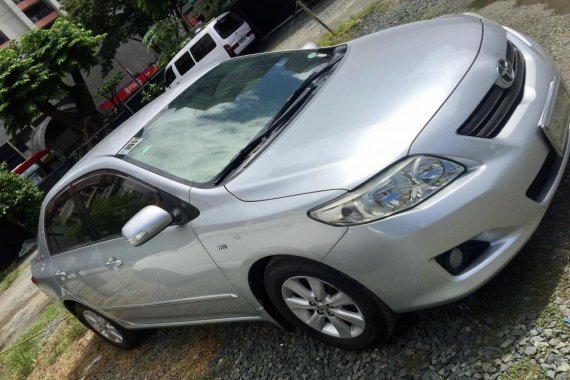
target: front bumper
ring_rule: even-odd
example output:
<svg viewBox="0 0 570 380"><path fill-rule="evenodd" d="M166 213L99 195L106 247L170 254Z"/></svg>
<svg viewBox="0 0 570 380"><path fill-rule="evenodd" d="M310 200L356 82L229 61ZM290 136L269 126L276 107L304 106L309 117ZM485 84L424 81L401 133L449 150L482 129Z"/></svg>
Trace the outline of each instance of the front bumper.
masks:
<svg viewBox="0 0 570 380"><path fill-rule="evenodd" d="M563 158L559 158L550 171L539 200L533 200L525 195L552 149L538 125L545 106L551 82L557 73L543 49L533 41L520 35L509 32L508 37L523 53L527 66L524 98L500 134L493 139L454 135L450 136L450 125L458 126L477 105L477 101L465 97L475 80L480 82L481 73L476 64L422 134L418 138L410 150L410 154L433 154L451 158L466 165L468 169L467 173L436 195L414 209L371 224L351 227L343 238L325 258L323 262L354 278L377 295L396 312L403 312L437 305L461 298L477 289L493 277L510 261L529 239L545 214L563 175L568 159L570 148L567 142ZM491 243L475 264L457 276L453 276L435 261L435 257L469 240L481 240Z"/></svg>

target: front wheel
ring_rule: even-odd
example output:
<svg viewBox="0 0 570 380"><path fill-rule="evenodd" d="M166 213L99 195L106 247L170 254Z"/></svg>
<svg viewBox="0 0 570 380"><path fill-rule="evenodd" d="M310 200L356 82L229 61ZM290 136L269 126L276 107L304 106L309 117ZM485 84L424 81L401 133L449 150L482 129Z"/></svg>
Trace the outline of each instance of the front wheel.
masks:
<svg viewBox="0 0 570 380"><path fill-rule="evenodd" d="M125 349L130 348L138 344L141 335L139 331L126 330L126 329L95 311L80 304L76 304L75 307L76 316L84 325L93 331L107 342L117 347Z"/></svg>
<svg viewBox="0 0 570 380"><path fill-rule="evenodd" d="M385 342L392 331L394 323L394 313L374 295L364 287L348 277L324 265L301 259L278 258L271 261L265 271L265 286L270 299L281 314L290 322L306 333L329 344L346 349L361 349Z"/></svg>

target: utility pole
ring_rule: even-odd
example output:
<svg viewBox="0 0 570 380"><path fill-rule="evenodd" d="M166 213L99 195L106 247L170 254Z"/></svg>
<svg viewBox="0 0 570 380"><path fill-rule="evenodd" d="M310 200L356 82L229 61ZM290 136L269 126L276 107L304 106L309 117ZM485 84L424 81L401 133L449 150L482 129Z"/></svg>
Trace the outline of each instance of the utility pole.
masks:
<svg viewBox="0 0 570 380"><path fill-rule="evenodd" d="M337 36L335 32L325 23L313 12L304 4L300 1L297 1L297 4L311 17L315 20L322 26L329 31L332 35Z"/></svg>

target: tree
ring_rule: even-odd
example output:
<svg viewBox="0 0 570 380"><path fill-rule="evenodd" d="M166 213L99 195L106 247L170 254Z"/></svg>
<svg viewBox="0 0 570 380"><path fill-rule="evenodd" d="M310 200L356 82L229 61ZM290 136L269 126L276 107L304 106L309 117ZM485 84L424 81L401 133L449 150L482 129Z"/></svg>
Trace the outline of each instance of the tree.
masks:
<svg viewBox="0 0 570 380"><path fill-rule="evenodd" d="M141 41L141 39L151 25L157 20L141 9L138 5L136 0L66 0L62 6L67 13L70 20L81 25L96 34L105 34L99 52L103 75L107 75L113 66L113 61L117 50L121 45L129 40Z"/></svg>
<svg viewBox="0 0 570 380"><path fill-rule="evenodd" d="M113 106L118 108L122 108L133 114L135 113L117 96L117 88L118 86L124 78L124 74L119 71L113 76L96 89L96 94L105 98L110 101Z"/></svg>
<svg viewBox="0 0 570 380"><path fill-rule="evenodd" d="M165 0L161 1L153 0L137 0L137 4L140 9L152 17L156 20L162 20L173 16L176 21L180 24L185 31L189 31L189 27L183 17L181 10L182 5L184 5L185 1L177 0Z"/></svg>
<svg viewBox="0 0 570 380"><path fill-rule="evenodd" d="M35 235L37 228L41 203L43 199L43 193L29 180L12 173L8 171L5 163L0 163L0 218L4 218L12 223L20 226Z"/></svg>
<svg viewBox="0 0 570 380"><path fill-rule="evenodd" d="M184 40L188 39L189 36L180 36L180 30L178 21L173 17L168 17L152 25L144 36L143 43L148 49L152 49L159 52L159 57L156 65L163 68L177 52Z"/></svg>
<svg viewBox="0 0 570 380"><path fill-rule="evenodd" d="M103 116L98 112L81 72L89 70L99 62L96 56L97 48L105 36L98 36L64 19L58 19L50 29L35 29L22 35L19 41L12 41L8 47L0 50L0 116L8 133L14 135L29 124L40 112L51 117L62 125L83 134L99 126ZM57 100L68 96L75 104L78 114L72 114L60 111L49 100ZM69 77L73 80L73 86L65 82Z"/></svg>

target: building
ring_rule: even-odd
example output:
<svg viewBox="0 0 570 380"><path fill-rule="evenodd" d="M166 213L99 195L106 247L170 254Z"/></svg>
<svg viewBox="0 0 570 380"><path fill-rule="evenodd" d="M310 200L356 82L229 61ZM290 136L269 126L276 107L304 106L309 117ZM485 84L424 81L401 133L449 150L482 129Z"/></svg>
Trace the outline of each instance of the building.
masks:
<svg viewBox="0 0 570 380"><path fill-rule="evenodd" d="M34 28L42 28L49 27L60 15L60 6L58 2L54 0L0 0L0 47L6 46L10 40L18 38L21 34Z"/></svg>
<svg viewBox="0 0 570 380"><path fill-rule="evenodd" d="M56 19L60 16L60 6L58 2L54 0L0 0L0 48L7 46L11 40L16 39L22 34L34 28L45 28L51 26ZM0 162L5 161L10 168L14 167L30 154L29 149L27 136L10 140L0 125Z"/></svg>
<svg viewBox="0 0 570 380"><path fill-rule="evenodd" d="M8 45L10 40L16 39L29 30L37 28L49 28L61 14L59 1L54 0L0 0L0 48ZM51 119L42 117L34 121L30 127L22 131L15 137L8 136L0 121L0 162L6 162L9 168L13 168L39 150L46 148L46 140L61 142L61 146L67 146L73 143L77 136L63 136L72 132L62 131L54 125ZM115 64L107 78L103 77L100 68L94 68L88 73L83 73L88 87L92 93L117 71L123 71L125 78L118 87L120 88L136 77L145 72L156 59L153 53L137 41L128 41L118 49L115 59ZM59 108L63 110L70 108L68 104L58 104ZM96 104L104 103L106 99L95 97Z"/></svg>

